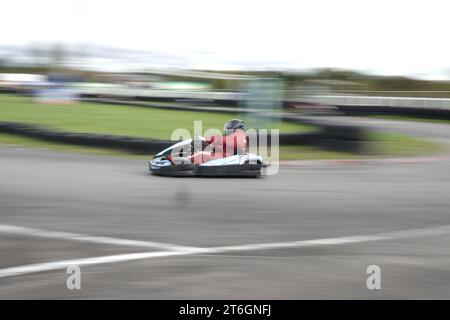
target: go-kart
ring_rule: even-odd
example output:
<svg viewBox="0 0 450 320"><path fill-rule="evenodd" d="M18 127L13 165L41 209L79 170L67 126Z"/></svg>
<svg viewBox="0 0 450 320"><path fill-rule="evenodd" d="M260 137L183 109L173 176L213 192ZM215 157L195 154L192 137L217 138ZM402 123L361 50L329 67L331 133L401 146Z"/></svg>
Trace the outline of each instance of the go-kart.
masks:
<svg viewBox="0 0 450 320"><path fill-rule="evenodd" d="M181 141L163 150L154 156L153 159L148 161L149 171L155 175L168 176L195 176L250 177L256 177L261 175L261 169L267 165L263 161L262 157L251 153L235 154L227 157L219 158L198 164L192 163L188 163L176 161L177 157L185 157L198 152L198 144L203 150L205 147L204 138L198 137L200 143L196 143L193 139L189 139Z"/></svg>

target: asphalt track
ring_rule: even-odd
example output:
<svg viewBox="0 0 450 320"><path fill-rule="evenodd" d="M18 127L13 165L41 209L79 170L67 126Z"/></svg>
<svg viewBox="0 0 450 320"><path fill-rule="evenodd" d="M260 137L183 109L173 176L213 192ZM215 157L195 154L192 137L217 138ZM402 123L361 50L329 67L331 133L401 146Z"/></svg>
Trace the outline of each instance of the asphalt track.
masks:
<svg viewBox="0 0 450 320"><path fill-rule="evenodd" d="M277 175L255 179L169 178L152 176L147 173L146 163L141 160L65 153L13 147L0 147L0 299L31 298L216 299L336 299L425 298L450 299L450 162L445 160L404 164L394 163L338 165L283 166ZM421 136L426 129L430 138L447 139L448 130L440 125L425 124L428 129L409 123L405 130L414 130ZM66 285L66 266L77 263L81 269L81 290L67 290ZM381 290L368 290L366 268L377 264L381 270Z"/></svg>

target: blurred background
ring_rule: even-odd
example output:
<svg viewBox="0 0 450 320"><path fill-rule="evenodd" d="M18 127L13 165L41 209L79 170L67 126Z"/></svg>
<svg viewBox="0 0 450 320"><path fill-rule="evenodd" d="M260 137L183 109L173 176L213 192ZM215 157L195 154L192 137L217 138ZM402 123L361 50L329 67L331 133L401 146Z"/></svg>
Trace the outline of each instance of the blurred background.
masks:
<svg viewBox="0 0 450 320"><path fill-rule="evenodd" d="M449 221L450 65L448 6L444 1L373 2L347 1L166 1L18 1L5 1L0 16L0 234L0 298L12 298L356 298L450 298L448 266L447 231L438 230L440 236L386 241L378 246L371 243L329 247L217 254L124 262L86 267L87 286L76 294L63 288L64 271L15 273L18 266L147 250L178 250L165 246L106 244L103 240L89 242L81 235L206 247L318 239L448 227ZM194 121L203 121L203 129L219 128L230 118L244 118L248 128L280 129L280 172L275 176L252 180L235 179L165 179L147 175L146 160L170 144L170 134L177 128L193 129ZM365 268L372 263L386 267L386 290L375 293L365 288ZM76 234L61 234L59 241L52 230Z"/></svg>
<svg viewBox="0 0 450 320"><path fill-rule="evenodd" d="M357 116L407 120L411 118L444 121L449 119L450 68L448 64L449 47L443 39L448 26L440 2L426 7L419 2L411 2L406 13L403 4L386 3L362 5L353 0L337 5L327 1L315 3L293 3L288 1L276 6L271 3L221 4L213 5L205 1L156 5L142 1L112 4L104 1L70 1L64 4L53 1L44 1L38 4L18 1L9 3L1 23L5 33L0 44L0 85L2 104L2 121L40 126L69 133L109 134L122 137L156 139L167 142L170 132L178 127L191 128L194 119L205 121L206 127L221 128L228 117L243 117L251 128L280 128L283 159L350 158L368 156L416 155L438 150L442 147L399 132L371 132L355 119L334 118L320 119L324 116ZM41 144L45 142L21 138L8 127L2 130L4 134L15 133L17 137L2 134L2 140L19 143ZM147 154L158 151L148 145L141 148L118 148L132 153ZM91 145L84 143L58 139L68 145ZM205 114L176 112L172 110L203 112ZM58 108L69 103L78 107ZM111 149L111 145L103 144L100 149ZM33 107L34 102L43 105L38 109Z"/></svg>

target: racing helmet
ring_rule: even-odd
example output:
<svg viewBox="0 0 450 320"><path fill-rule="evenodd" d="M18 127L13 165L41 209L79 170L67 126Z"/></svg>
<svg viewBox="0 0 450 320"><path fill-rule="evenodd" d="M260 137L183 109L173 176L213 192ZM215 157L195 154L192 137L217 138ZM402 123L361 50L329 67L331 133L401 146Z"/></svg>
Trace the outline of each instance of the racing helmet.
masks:
<svg viewBox="0 0 450 320"><path fill-rule="evenodd" d="M227 121L224 126L224 130L226 134L231 133L233 133L235 130L240 129L244 130L244 121L239 119L232 119L228 121Z"/></svg>

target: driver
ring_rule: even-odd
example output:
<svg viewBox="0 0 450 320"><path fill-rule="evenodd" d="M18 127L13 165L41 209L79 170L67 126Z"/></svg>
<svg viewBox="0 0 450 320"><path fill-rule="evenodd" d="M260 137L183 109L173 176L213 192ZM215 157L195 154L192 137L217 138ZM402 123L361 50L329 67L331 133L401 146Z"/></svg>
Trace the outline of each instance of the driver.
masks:
<svg viewBox="0 0 450 320"><path fill-rule="evenodd" d="M201 151L183 159L182 163L191 163L198 164L217 159L244 153L247 149L247 138L244 129L244 121L237 119L231 119L224 124L225 136L212 136L205 139L208 151Z"/></svg>

